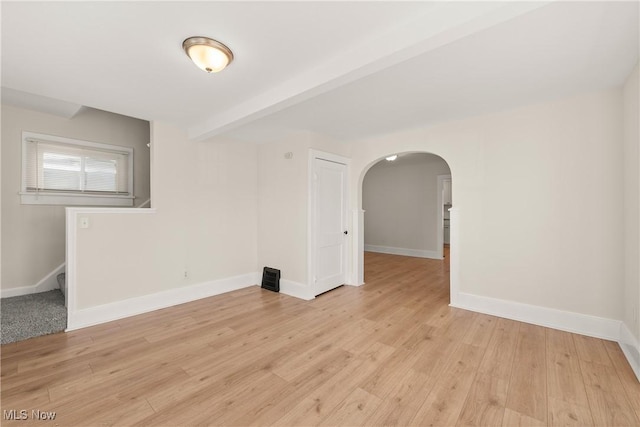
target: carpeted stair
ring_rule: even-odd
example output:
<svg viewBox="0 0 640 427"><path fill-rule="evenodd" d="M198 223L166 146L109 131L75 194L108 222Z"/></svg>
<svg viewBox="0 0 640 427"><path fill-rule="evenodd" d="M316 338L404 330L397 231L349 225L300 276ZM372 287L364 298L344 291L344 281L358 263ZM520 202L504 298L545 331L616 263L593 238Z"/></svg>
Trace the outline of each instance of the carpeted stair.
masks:
<svg viewBox="0 0 640 427"><path fill-rule="evenodd" d="M6 344L52 333L64 331L67 325L67 311L65 305L65 296L57 289L52 291L0 299L0 340L2 344Z"/></svg>

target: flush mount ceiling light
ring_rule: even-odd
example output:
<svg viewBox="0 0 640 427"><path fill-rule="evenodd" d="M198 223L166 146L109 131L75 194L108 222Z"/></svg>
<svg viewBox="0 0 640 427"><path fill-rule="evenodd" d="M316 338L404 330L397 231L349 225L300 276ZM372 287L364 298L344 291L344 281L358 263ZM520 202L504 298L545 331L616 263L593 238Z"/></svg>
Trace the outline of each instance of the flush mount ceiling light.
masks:
<svg viewBox="0 0 640 427"><path fill-rule="evenodd" d="M392 161L396 160L398 156L396 155L392 155L388 157L386 157L387 162L388 161Z"/></svg>
<svg viewBox="0 0 640 427"><path fill-rule="evenodd" d="M184 40L182 45L185 52L194 63L201 69L209 73L214 73L222 70L233 61L234 56L231 50L223 44L215 40L205 37L197 36L199 37L191 37Z"/></svg>

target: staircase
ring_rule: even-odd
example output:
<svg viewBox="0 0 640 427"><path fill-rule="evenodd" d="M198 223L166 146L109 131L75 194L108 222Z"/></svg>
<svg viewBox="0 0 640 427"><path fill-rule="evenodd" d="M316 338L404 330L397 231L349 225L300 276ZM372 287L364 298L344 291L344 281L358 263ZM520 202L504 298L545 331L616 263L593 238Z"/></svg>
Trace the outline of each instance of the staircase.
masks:
<svg viewBox="0 0 640 427"><path fill-rule="evenodd" d="M59 285L60 291L61 291L63 295L66 295L66 273L64 272L57 275L57 280Z"/></svg>

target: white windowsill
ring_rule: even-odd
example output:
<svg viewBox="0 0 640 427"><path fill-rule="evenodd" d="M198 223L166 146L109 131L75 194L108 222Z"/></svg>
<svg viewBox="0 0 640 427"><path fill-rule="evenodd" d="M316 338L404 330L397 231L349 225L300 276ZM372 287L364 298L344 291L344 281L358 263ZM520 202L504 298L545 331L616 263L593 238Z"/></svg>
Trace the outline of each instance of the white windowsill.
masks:
<svg viewBox="0 0 640 427"><path fill-rule="evenodd" d="M42 192L38 193L20 192L21 204L50 205L75 206L112 206L129 207L133 206L134 200L134 196L118 195L77 194L67 193L46 193Z"/></svg>

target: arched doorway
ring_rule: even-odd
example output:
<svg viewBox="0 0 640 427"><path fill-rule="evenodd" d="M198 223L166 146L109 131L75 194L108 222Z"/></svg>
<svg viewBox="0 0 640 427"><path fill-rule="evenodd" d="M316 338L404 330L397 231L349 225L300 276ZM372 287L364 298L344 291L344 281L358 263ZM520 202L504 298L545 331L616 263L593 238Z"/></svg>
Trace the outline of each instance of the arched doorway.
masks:
<svg viewBox="0 0 640 427"><path fill-rule="evenodd" d="M442 192L443 181L450 179L453 174L447 161L440 156L424 151L400 152L395 160L385 159L397 153L391 153L373 160L360 170L357 185L357 207L354 218L355 232L353 246L353 284L363 284L365 280L364 274L365 250L393 254L442 260L443 228L445 218L449 224L451 251L449 255L450 272L450 301L453 302L458 288L458 266L457 235L458 213L456 208L444 205L445 200L452 202ZM395 184L396 193L404 193L405 199L412 196L406 192L423 191L420 195L423 210L428 210L430 215L422 215L420 211L412 212L414 219L419 218L423 219L422 223L410 222L403 223L400 228L391 226L376 232L372 238L371 230L379 225L381 218L390 214L371 211L375 204L392 206L397 200L393 198L389 198ZM373 204L367 199L369 191L368 186L371 177L375 177L372 181L384 182L388 187ZM421 177L427 180L426 185L415 185L411 188L405 187L398 187L398 183L387 179L394 173L400 176L410 177L413 172L416 183L420 184ZM411 169L429 169L429 161L432 161L431 170L400 171L392 172L395 164L399 167L403 164ZM413 243L405 244L400 243L411 233L411 227L419 227L419 231L412 235ZM416 245L416 237L422 238L422 242L429 241L421 247ZM400 216L394 219L396 225L408 218ZM398 232L386 244L380 239L389 238L394 232ZM378 174L377 169L383 170L387 173Z"/></svg>

